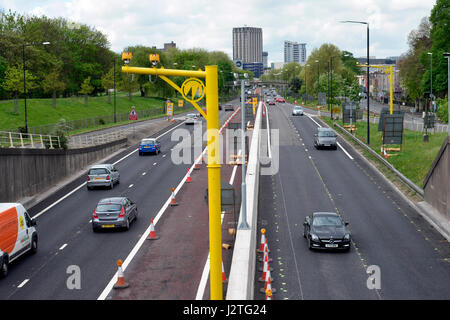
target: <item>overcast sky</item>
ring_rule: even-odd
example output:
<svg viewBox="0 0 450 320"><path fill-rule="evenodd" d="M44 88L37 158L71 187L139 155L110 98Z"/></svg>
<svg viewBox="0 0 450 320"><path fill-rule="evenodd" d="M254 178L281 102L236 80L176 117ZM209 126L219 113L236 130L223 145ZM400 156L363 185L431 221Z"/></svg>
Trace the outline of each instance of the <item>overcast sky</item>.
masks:
<svg viewBox="0 0 450 320"><path fill-rule="evenodd" d="M164 43L174 41L179 49L198 48L225 51L232 59L232 28L246 26L263 28L263 51L268 51L270 63L283 61L283 49L284 39L307 44L307 54L324 43L334 43L341 50L351 51L356 57L366 56L366 26L357 24L343 24L338 21L347 20L368 21L370 25L370 56L381 58L400 55L408 50L407 37L410 31L417 28L422 17L429 16L436 0L225 0L43 0L39 1L27 0L0 0L0 8L5 11L11 10L22 14L45 15L49 17L64 17L72 21L89 25L106 34L114 51L120 52L129 45L140 45L162 47Z"/></svg>

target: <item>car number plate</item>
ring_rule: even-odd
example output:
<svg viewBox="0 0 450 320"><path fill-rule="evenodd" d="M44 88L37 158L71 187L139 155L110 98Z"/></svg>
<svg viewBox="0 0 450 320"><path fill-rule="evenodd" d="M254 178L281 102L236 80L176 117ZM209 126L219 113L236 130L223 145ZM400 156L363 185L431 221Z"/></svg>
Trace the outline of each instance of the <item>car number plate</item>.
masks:
<svg viewBox="0 0 450 320"><path fill-rule="evenodd" d="M97 177L98 178L94 178L94 180L103 180L103 178Z"/></svg>
<svg viewBox="0 0 450 320"><path fill-rule="evenodd" d="M336 248L339 246L336 244L325 244L325 247L330 248Z"/></svg>
<svg viewBox="0 0 450 320"><path fill-rule="evenodd" d="M102 228L114 228L114 225L102 225Z"/></svg>
<svg viewBox="0 0 450 320"><path fill-rule="evenodd" d="M328 144L324 144L324 146L327 146L328 147L332 145Z"/></svg>

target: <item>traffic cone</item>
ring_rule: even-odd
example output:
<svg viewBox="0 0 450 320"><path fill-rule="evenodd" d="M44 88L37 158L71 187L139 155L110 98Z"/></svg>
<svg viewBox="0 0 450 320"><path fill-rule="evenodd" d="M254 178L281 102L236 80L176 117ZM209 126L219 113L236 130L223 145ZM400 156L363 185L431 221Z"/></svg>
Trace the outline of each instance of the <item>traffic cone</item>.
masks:
<svg viewBox="0 0 450 320"><path fill-rule="evenodd" d="M224 269L223 260L222 263L222 282L224 283L228 282L227 281Z"/></svg>
<svg viewBox="0 0 450 320"><path fill-rule="evenodd" d="M118 275L116 284L112 287L115 289L118 289L125 288L129 287L129 285L125 280L124 275L122 269L122 260L117 260L118 271Z"/></svg>
<svg viewBox="0 0 450 320"><path fill-rule="evenodd" d="M159 236L157 236L155 230L154 226L153 217L151 220L150 231L149 235L147 239L148 240L155 240L159 239Z"/></svg>
<svg viewBox="0 0 450 320"><path fill-rule="evenodd" d="M195 162L194 166L194 170L199 170L200 168L198 162L199 161Z"/></svg>
<svg viewBox="0 0 450 320"><path fill-rule="evenodd" d="M186 179L186 182L189 183L191 182L190 170L188 170L188 175Z"/></svg>
<svg viewBox="0 0 450 320"><path fill-rule="evenodd" d="M259 278L258 279L259 282L265 282L267 274L267 272L272 270L274 269L269 266L268 258L267 260L263 261L262 276ZM261 272L261 269L260 270Z"/></svg>
<svg viewBox="0 0 450 320"><path fill-rule="evenodd" d="M272 280L270 273L270 270L268 270L266 274L266 279L264 287L260 289L260 292L264 293L268 290L271 290L271 293L275 293L276 291L276 289L272 289L272 288L271 284Z"/></svg>
<svg viewBox="0 0 450 320"><path fill-rule="evenodd" d="M264 252L265 240L265 233L266 231L263 227L261 230L261 239L259 249L257 249L257 252L261 253Z"/></svg>
<svg viewBox="0 0 450 320"><path fill-rule="evenodd" d="M174 188L171 188L172 193L171 198L170 206L176 206L179 204L176 201L174 193Z"/></svg>
<svg viewBox="0 0 450 320"><path fill-rule="evenodd" d="M268 246L266 241L264 248L263 257L258 259L260 260L258 261L262 261L261 262L265 260L267 260L269 262L273 261L271 260L273 259L269 258L269 251Z"/></svg>

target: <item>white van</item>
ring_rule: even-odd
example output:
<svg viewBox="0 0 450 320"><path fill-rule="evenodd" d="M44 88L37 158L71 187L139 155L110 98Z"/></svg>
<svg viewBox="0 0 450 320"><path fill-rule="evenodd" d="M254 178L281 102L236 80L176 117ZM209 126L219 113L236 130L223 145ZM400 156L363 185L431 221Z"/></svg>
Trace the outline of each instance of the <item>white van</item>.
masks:
<svg viewBox="0 0 450 320"><path fill-rule="evenodd" d="M37 242L38 240L35 220L31 218L23 206L19 203L0 203L0 277L5 277L8 272L8 265L13 261L25 253L29 251L34 254L37 250Z"/></svg>

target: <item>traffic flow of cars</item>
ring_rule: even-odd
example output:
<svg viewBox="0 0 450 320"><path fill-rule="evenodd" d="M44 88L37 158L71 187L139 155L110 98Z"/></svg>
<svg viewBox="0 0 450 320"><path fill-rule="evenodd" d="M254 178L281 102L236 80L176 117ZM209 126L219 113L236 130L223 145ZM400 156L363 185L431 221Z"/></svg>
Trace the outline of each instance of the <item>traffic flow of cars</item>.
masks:
<svg viewBox="0 0 450 320"><path fill-rule="evenodd" d="M335 132L331 128L325 127L318 127L317 129L317 133L314 134L314 145L317 149L322 148L328 148L337 149L337 136Z"/></svg>
<svg viewBox="0 0 450 320"><path fill-rule="evenodd" d="M139 156L143 155L147 153L157 154L161 152L161 145L159 141L155 139L151 138L146 138L148 139L142 139L139 145Z"/></svg>
<svg viewBox="0 0 450 320"><path fill-rule="evenodd" d="M303 235L307 241L309 249L334 249L349 250L351 243L351 236L346 227L348 223L342 221L341 217L336 213L332 212L315 212L310 216L305 217Z"/></svg>
<svg viewBox="0 0 450 320"><path fill-rule="evenodd" d="M118 171L113 164L98 164L91 167L88 172L87 181L87 189L90 190L96 187L107 187L113 189L114 185L120 183L120 175Z"/></svg>
<svg viewBox="0 0 450 320"><path fill-rule="evenodd" d="M136 220L138 216L138 212L136 204L127 197L113 197L109 198L105 198L100 200L93 212L92 217L92 226L94 233L100 229L122 228L123 229L128 230L132 221Z"/></svg>
<svg viewBox="0 0 450 320"><path fill-rule="evenodd" d="M302 116L304 115L303 108L300 106L294 106L292 111L292 115L295 116L299 115Z"/></svg>

